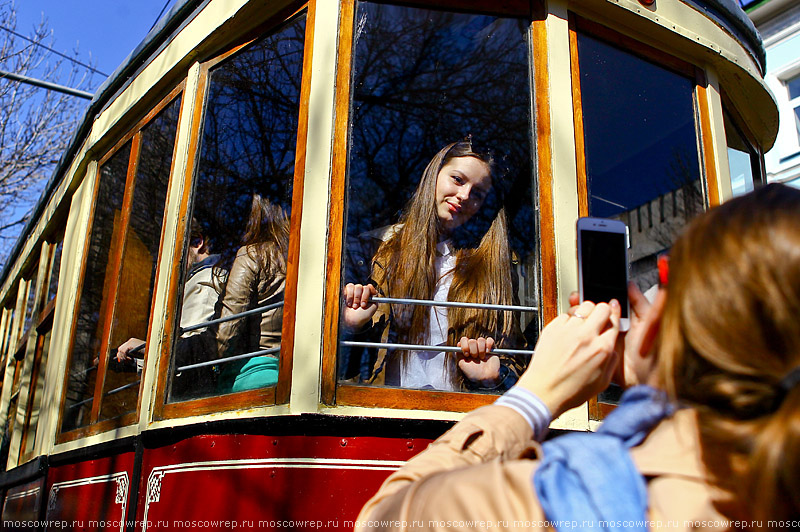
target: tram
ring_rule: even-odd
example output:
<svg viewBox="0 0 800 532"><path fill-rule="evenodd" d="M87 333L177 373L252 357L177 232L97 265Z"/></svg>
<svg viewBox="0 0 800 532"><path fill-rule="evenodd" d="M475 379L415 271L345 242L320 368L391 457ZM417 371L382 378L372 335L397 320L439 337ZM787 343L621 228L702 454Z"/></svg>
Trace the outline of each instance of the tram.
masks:
<svg viewBox="0 0 800 532"><path fill-rule="evenodd" d="M694 214L764 182L763 154L775 142L778 108L764 82L765 52L753 25L732 0L308 0L180 0L97 92L0 276L0 426L3 430L0 483L4 529L74 530L279 529L309 530L351 528L360 508L386 477L470 410L490 402L509 384L423 389L364 379L364 353L394 349L391 342L362 343L341 325L343 284L369 274L369 259L354 251L363 235L393 224L416 188L426 164L443 145L464 138L490 146L504 172L506 217L514 274L514 304L496 310L514 315L521 337L510 349L525 365L541 326L566 308L568 295L577 285L575 219L588 215L625 220L630 232L631 277L644 289L657 280L656 258ZM283 260L263 262L242 274L247 239L257 201L268 203ZM614 404L609 392L554 420L552 430L591 431ZM436 304L390 293L398 306ZM447 349L419 344L419 352Z"/></svg>

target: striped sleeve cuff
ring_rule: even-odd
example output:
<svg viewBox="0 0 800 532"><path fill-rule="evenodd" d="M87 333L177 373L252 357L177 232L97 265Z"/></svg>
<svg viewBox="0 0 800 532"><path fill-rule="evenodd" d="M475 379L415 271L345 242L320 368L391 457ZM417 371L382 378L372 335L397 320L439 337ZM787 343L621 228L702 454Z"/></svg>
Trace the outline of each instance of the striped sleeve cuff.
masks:
<svg viewBox="0 0 800 532"><path fill-rule="evenodd" d="M530 425L534 434L534 438L538 441L542 441L547 433L549 424L552 420L552 416L546 405L534 394L528 390L517 386L514 386L502 396L496 400L495 404L507 407L512 409L519 413Z"/></svg>

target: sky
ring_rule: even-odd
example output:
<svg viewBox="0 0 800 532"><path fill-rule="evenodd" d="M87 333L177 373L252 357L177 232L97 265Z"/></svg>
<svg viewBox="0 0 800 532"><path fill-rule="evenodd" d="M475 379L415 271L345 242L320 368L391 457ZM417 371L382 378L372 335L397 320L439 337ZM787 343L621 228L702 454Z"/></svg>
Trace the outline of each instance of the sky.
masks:
<svg viewBox="0 0 800 532"><path fill-rule="evenodd" d="M90 80L91 93L98 89L145 37L158 18L160 13L166 14L179 0L0 0L0 6L13 5L17 15L16 32L29 37L44 17L51 32L52 39L47 39L46 44L54 49L71 57L75 57L73 52L77 49L79 61L93 66L106 75L94 73ZM0 240L0 270L4 265L6 255L11 249L23 226L17 225L4 231ZM34 206L34 201L20 200L15 211L2 218L5 223L20 218ZM43 187L49 178L50 174L32 191L38 197L38 188ZM55 79L57 83L67 84L67 79ZM69 72L68 67L62 67L61 72ZM25 44L22 39L16 39L18 44ZM37 71L28 74L37 77Z"/></svg>
<svg viewBox="0 0 800 532"><path fill-rule="evenodd" d="M90 57L96 69L110 75L145 37L166 4L166 12L179 0L15 0L17 15L17 31L28 36L33 28L45 16L54 38L54 49L69 54L77 47L82 61L87 63ZM96 88L104 81L106 77L97 75L93 80Z"/></svg>

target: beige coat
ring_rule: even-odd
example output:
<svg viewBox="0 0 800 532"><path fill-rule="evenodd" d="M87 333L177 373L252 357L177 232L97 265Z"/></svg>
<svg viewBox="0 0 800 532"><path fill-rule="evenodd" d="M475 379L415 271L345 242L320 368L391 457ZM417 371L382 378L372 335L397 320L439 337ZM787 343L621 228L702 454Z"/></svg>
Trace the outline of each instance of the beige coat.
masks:
<svg viewBox="0 0 800 532"><path fill-rule="evenodd" d="M507 407L491 405L474 411L385 481L378 492L362 509L355 529L407 530L417 532L440 530L478 531L505 530L550 530L533 489L532 477L538 465L536 457L542 449L533 439L532 429L520 415ZM701 460L694 411L681 409L674 417L659 424L642 444L632 450L632 458L648 482L650 530L686 531L698 529L709 530L729 530L737 527L715 509L706 472ZM589 528L578 523L571 529L578 530Z"/></svg>

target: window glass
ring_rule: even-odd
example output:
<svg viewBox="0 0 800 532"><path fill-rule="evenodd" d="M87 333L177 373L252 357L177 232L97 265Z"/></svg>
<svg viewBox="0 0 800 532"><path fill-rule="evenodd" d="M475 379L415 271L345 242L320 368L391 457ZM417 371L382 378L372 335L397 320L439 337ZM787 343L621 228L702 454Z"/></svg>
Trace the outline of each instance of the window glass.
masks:
<svg viewBox="0 0 800 532"><path fill-rule="evenodd" d="M69 430L88 424L100 356L102 327L105 321L106 305L103 305L115 276L109 265L111 258L118 250L121 231L122 203L131 148L130 140L99 168L97 177L99 181L92 226L81 295L66 392L66 403L61 430Z"/></svg>
<svg viewBox="0 0 800 532"><path fill-rule="evenodd" d="M44 384L44 368L45 368L50 345L51 331L49 330L45 333L39 335L37 343L37 349L35 357L33 370L31 376L31 385L25 422L23 429L23 443L21 447L21 457L26 457L33 451L35 442L36 431L38 424Z"/></svg>
<svg viewBox="0 0 800 532"><path fill-rule="evenodd" d="M7 465L9 450L17 415L17 408L19 396L20 380L20 375L22 367L22 360L11 359L10 364L14 365L14 369L12 385L12 391L6 414L6 425L0 441L0 471L5 471Z"/></svg>
<svg viewBox="0 0 800 532"><path fill-rule="evenodd" d="M795 127L798 138L798 142L800 142L800 75L798 75L786 82L787 89L789 96L790 104L793 109Z"/></svg>
<svg viewBox="0 0 800 532"><path fill-rule="evenodd" d="M537 223L531 167L531 140L528 23L525 19L451 12L359 2L356 13L343 286L372 283L383 297L416 300L381 305L371 318L343 306L338 357L338 378L341 383L459 391L497 392L512 385L527 359L516 352L492 358L492 366L462 363L456 352L437 349L440 345L453 349L461 337L492 337L502 349L524 349L535 341L538 329L537 313L487 308L480 304L537 306ZM433 308L415 301L449 301L467 306ZM392 349L389 344L414 344L418 349Z"/></svg>
<svg viewBox="0 0 800 532"><path fill-rule="evenodd" d="M143 342L147 335L152 298L155 287L156 271L166 197L181 101L179 96L159 113L156 118L143 128L130 217L127 229L123 258L119 275L116 307L109 344L113 352L123 343L133 341ZM104 383L100 419L114 418L136 409L144 351L143 347L133 354L129 363L118 364L112 359Z"/></svg>
<svg viewBox="0 0 800 532"><path fill-rule="evenodd" d="M0 361L6 361L10 346L12 334L12 330L14 311L13 307L9 307L4 309L3 309L5 320L3 323L3 328L0 332Z"/></svg>
<svg viewBox="0 0 800 532"><path fill-rule="evenodd" d="M65 406L62 418L62 431L68 431L102 420L116 418L136 410L139 384L156 273L168 183L181 100L180 96L173 99L134 137L138 142L128 141L99 167L97 192L74 341L70 360ZM134 176L129 165L137 160Z"/></svg>
<svg viewBox="0 0 800 532"><path fill-rule="evenodd" d="M28 330L32 322L35 309L36 275L38 268L37 264L31 268L30 277L24 282L27 289L27 297L25 313L25 319L23 327L23 333Z"/></svg>
<svg viewBox="0 0 800 532"><path fill-rule="evenodd" d="M704 207L695 119L694 96L695 84L692 80L580 32L578 40L589 215L620 220L628 224L631 247L629 251L631 279L644 291L658 283L657 255L669 248L682 227Z"/></svg>
<svg viewBox="0 0 800 532"><path fill-rule="evenodd" d="M753 190L754 186L753 159L752 149L749 144L740 133L728 114L724 112L724 117L725 131L727 143L727 151L731 182L732 191L734 196L742 195Z"/></svg>
<svg viewBox="0 0 800 532"><path fill-rule="evenodd" d="M295 159L306 17L302 15L212 67L209 72L208 93L195 180L192 214L187 232L187 251L183 261L183 288L176 313L179 317L171 365L168 398L171 402L269 387L277 383L290 215ZM220 319L210 326L204 323Z"/></svg>
<svg viewBox="0 0 800 532"><path fill-rule="evenodd" d="M63 234L55 245L51 262L51 269L49 279L47 297L44 303L48 303L54 299L56 295L59 279L61 258L63 247Z"/></svg>
<svg viewBox="0 0 800 532"><path fill-rule="evenodd" d="M786 84L790 99L794 99L800 97L800 76L795 76L787 81Z"/></svg>

